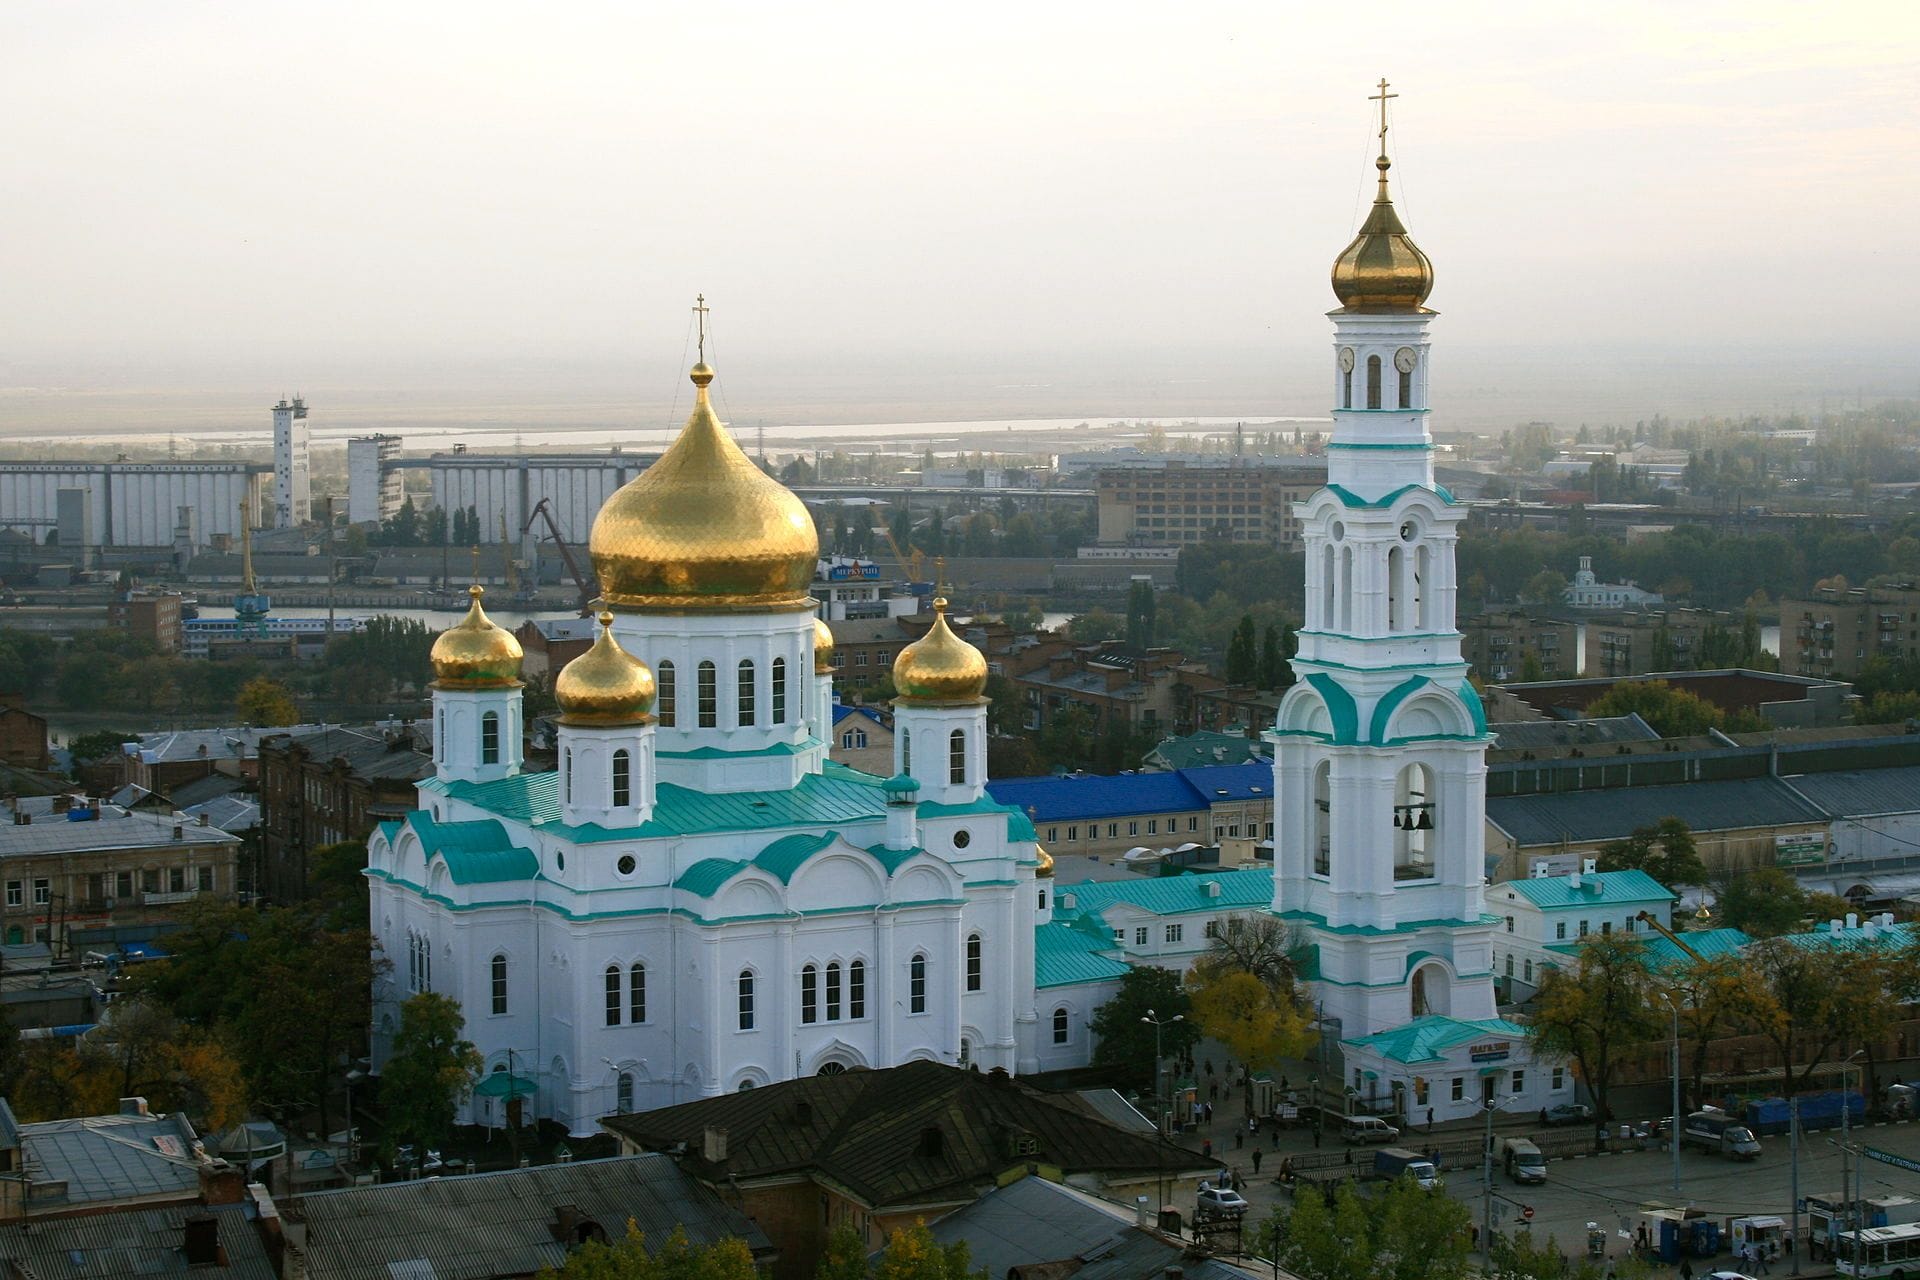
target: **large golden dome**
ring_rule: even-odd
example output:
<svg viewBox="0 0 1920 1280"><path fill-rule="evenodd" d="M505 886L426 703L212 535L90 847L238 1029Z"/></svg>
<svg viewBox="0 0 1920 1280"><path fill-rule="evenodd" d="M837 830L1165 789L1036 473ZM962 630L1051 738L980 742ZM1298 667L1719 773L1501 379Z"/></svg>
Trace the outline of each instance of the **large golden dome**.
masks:
<svg viewBox="0 0 1920 1280"><path fill-rule="evenodd" d="M1333 291L1346 309L1364 312L1412 312L1421 310L1434 285L1432 262L1412 241L1390 200L1387 175L1391 163L1383 150L1376 163L1379 173L1377 197L1359 233L1335 261L1332 270Z"/></svg>
<svg viewBox="0 0 1920 1280"><path fill-rule="evenodd" d="M697 392L693 411L679 437L661 459L615 493L599 511L590 536L590 552L605 601L616 609L684 612L797 610L815 607L808 592L818 561L818 535L810 514L797 497L751 462L716 417L707 391L715 372L702 361L690 371Z"/></svg>
<svg viewBox="0 0 1920 1280"><path fill-rule="evenodd" d="M825 621L817 617L814 621L814 670L816 674L829 674L833 671L832 658L835 646L834 638L830 628Z"/></svg>
<svg viewBox="0 0 1920 1280"><path fill-rule="evenodd" d="M980 701L989 675L987 663L980 651L956 635L948 625L945 614L947 600L938 597L933 601L936 613L934 624L925 636L902 650L892 665L892 678L900 701L922 704L970 703Z"/></svg>
<svg viewBox="0 0 1920 1280"><path fill-rule="evenodd" d="M599 615L600 631L590 649L567 663L554 683L554 697L562 713L562 723L574 725L623 725L644 721L655 703L656 680L648 665L621 647L611 632L612 613L604 612Z"/></svg>
<svg viewBox="0 0 1920 1280"><path fill-rule="evenodd" d="M490 621L480 604L485 590L477 584L469 587L470 609L463 620L439 635L432 646L430 656L438 684L444 687L475 688L509 686L517 683L523 655L522 647L514 635Z"/></svg>

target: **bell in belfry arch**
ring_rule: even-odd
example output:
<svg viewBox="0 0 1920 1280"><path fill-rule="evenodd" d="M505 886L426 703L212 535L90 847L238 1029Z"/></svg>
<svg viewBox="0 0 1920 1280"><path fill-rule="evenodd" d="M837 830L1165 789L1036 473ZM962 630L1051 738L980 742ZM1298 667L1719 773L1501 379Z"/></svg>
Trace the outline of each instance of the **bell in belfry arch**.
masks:
<svg viewBox="0 0 1920 1280"><path fill-rule="evenodd" d="M1434 826L1430 810L1423 808L1419 816L1417 827L1421 830L1432 830Z"/></svg>
<svg viewBox="0 0 1920 1280"><path fill-rule="evenodd" d="M1397 805L1394 809L1393 823L1396 829L1403 828L1403 816L1402 811Z"/></svg>

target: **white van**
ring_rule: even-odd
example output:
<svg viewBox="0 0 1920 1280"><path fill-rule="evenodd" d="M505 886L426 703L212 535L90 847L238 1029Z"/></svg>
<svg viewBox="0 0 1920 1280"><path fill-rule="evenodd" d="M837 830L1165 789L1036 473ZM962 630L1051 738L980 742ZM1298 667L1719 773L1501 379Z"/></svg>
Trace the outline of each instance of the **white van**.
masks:
<svg viewBox="0 0 1920 1280"><path fill-rule="evenodd" d="M1399 1139L1400 1131L1379 1118L1371 1116L1347 1116L1343 1122L1342 1135L1344 1141L1355 1144L1372 1143L1392 1143Z"/></svg>

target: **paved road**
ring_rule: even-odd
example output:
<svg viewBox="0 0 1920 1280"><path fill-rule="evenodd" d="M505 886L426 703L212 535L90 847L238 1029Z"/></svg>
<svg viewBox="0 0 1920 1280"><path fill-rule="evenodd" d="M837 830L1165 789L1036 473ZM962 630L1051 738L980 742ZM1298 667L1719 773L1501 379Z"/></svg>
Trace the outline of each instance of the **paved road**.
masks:
<svg viewBox="0 0 1920 1280"><path fill-rule="evenodd" d="M1585 1223L1594 1219L1608 1230L1611 1255L1622 1256L1629 1243L1617 1234L1624 1216L1631 1232L1641 1205L1688 1204L1721 1219L1752 1214L1789 1215L1792 1206L1790 1145L1784 1136L1763 1137L1763 1154L1751 1163L1736 1162L1695 1150L1682 1151L1680 1196L1672 1191L1672 1156L1657 1150L1551 1161L1546 1185L1519 1186L1494 1169L1494 1195L1507 1202L1497 1230L1518 1230L1521 1203L1535 1207L1532 1229L1538 1237L1552 1236L1569 1253L1585 1250ZM1181 1141L1195 1148L1209 1135L1222 1161L1246 1176L1253 1220L1264 1218L1268 1206L1291 1203L1290 1196L1269 1181L1284 1154L1312 1150L1310 1138L1298 1132L1283 1132L1277 1151L1267 1131L1258 1136L1264 1165L1258 1178L1250 1170L1250 1148L1234 1148L1231 1125L1222 1117ZM1802 1196L1840 1190L1842 1161L1836 1130L1803 1135L1798 1186ZM1906 1195L1920 1200L1920 1175L1874 1161L1865 1161L1860 1187L1864 1196ZM1920 1159L1920 1123L1869 1126L1854 1130L1856 1141L1909 1158ZM1467 1204L1480 1222L1484 1193L1478 1165L1446 1170L1447 1191ZM1324 1136L1323 1152L1343 1149L1336 1135ZM1355 1149L1356 1163L1371 1162L1372 1148ZM1831 1269L1803 1263L1802 1273L1825 1274ZM1462 1130L1442 1128L1438 1137L1462 1137ZM1424 1145L1419 1131L1408 1135L1408 1146ZM1783 1277L1791 1270L1783 1262L1772 1274Z"/></svg>

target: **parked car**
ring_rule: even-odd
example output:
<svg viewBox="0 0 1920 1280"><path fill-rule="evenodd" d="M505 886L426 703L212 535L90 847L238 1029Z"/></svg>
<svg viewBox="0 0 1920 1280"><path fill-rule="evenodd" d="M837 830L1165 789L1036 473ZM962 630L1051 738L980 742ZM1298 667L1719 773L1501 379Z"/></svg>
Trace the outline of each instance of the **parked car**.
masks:
<svg viewBox="0 0 1920 1280"><path fill-rule="evenodd" d="M1250 1205L1237 1191L1216 1187L1204 1180L1198 1187L1195 1219L1202 1220L1241 1218L1247 1211Z"/></svg>
<svg viewBox="0 0 1920 1280"><path fill-rule="evenodd" d="M1342 1121L1342 1139L1349 1143L1394 1143L1400 1138L1400 1130L1375 1116L1348 1116Z"/></svg>
<svg viewBox="0 0 1920 1280"><path fill-rule="evenodd" d="M1544 1124L1553 1126L1590 1123L1594 1114L1591 1107L1585 1104L1573 1103L1563 1103L1544 1109L1540 1117Z"/></svg>

